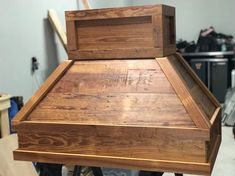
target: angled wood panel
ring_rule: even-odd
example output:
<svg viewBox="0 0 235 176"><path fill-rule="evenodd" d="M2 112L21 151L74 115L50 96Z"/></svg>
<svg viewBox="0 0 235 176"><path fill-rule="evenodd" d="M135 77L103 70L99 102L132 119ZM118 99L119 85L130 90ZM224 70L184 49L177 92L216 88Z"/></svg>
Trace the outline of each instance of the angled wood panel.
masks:
<svg viewBox="0 0 235 176"><path fill-rule="evenodd" d="M34 121L68 121L86 124L126 125L161 126L179 126L196 127L185 110L181 102L157 63L154 59L145 59L143 60L123 60L77 61L51 90L43 100L29 116L27 120Z"/></svg>

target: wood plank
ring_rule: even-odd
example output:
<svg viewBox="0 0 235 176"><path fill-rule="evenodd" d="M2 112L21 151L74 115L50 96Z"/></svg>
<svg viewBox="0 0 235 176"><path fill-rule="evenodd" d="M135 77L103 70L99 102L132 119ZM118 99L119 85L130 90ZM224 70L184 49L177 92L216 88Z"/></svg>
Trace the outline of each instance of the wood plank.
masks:
<svg viewBox="0 0 235 176"><path fill-rule="evenodd" d="M149 48L153 46L152 33L151 23L145 23L143 24L126 24L114 25L116 24L111 25L107 25L86 27L86 26L77 28L77 33L82 35L78 35L78 39L77 39L79 47L79 50L96 50L113 49L124 48L122 49L131 48L136 48L145 47L145 48L149 47ZM102 25L105 22L101 21ZM108 31L106 32L103 31Z"/></svg>
<svg viewBox="0 0 235 176"><path fill-rule="evenodd" d="M163 128L159 129L151 127L152 128L118 126L84 125L49 124L28 123L23 125L17 130L19 137L19 149L25 150L71 153L76 154L82 154L104 156L125 157L132 158L155 159L163 159L196 162L206 162L206 149L205 151L206 144L204 140L198 140L198 135L202 135L201 131L192 131L185 129L165 129ZM186 132L190 133L187 136L182 134ZM29 134L28 131L32 131Z"/></svg>
<svg viewBox="0 0 235 176"><path fill-rule="evenodd" d="M67 93L71 92L88 93L103 93L132 93L136 92L143 93L175 93L171 86L164 74L161 70L157 63L154 59L146 59L144 60L110 60L106 61L102 60L98 61L79 61L75 63L67 73L54 88L51 92L58 93Z"/></svg>
<svg viewBox="0 0 235 176"><path fill-rule="evenodd" d="M157 160L150 160L133 158L133 159L128 158L114 157L98 156L92 155L70 154L65 153L43 152L19 150L15 150L14 153L14 158L18 160L36 161L43 162L55 163L55 162L78 165L85 165L101 167L119 168L124 169L122 168L137 170L157 171L168 172L173 172L182 173L208 175L210 174L210 163L182 162L177 161Z"/></svg>
<svg viewBox="0 0 235 176"><path fill-rule="evenodd" d="M154 126L189 126L194 127L194 125L177 96L173 94L171 95L167 94L163 95L159 94L145 94L141 93L135 94L131 93L127 94L78 94L66 93L68 94L60 93L49 93L48 95L29 116L28 120L38 121L42 120L49 121L68 121L76 123L77 122L85 124L99 124L122 125L131 125Z"/></svg>
<svg viewBox="0 0 235 176"><path fill-rule="evenodd" d="M67 23L66 21L67 37L68 42L67 47L69 51L74 50L76 50L79 46L77 44L77 35L78 37L76 29L75 21L68 21Z"/></svg>
<svg viewBox="0 0 235 176"><path fill-rule="evenodd" d="M84 6L85 9L92 9L89 7L91 7L88 0L82 0L82 2Z"/></svg>
<svg viewBox="0 0 235 176"><path fill-rule="evenodd" d="M157 48L163 48L163 35L162 31L163 27L163 19L162 15L158 15L154 16L153 14L152 18L153 24L153 35L154 47Z"/></svg>
<svg viewBox="0 0 235 176"><path fill-rule="evenodd" d="M133 59L131 58L140 59L158 57L162 57L163 49L161 48L143 48L137 47L139 48L115 49L95 50L78 50L70 51L68 52L69 58L69 59L76 60L88 59L92 60L99 59Z"/></svg>
<svg viewBox="0 0 235 176"><path fill-rule="evenodd" d="M198 107L196 103L192 97L189 91L185 85L186 84L182 79L177 73L171 61L171 59L175 59L173 58L166 57L164 58L156 58L157 61L161 67L163 71L167 77L171 84L174 88L177 94L181 100L189 114L191 118L195 124L198 128L202 128L206 129L210 127L210 124L208 119L204 117L204 115Z"/></svg>
<svg viewBox="0 0 235 176"><path fill-rule="evenodd" d="M66 33L63 28L58 18L56 11L54 9L50 9L49 11L48 9L48 18L54 30L57 34L58 35L61 42L66 52L67 52L67 38Z"/></svg>
<svg viewBox="0 0 235 176"><path fill-rule="evenodd" d="M26 118L38 104L46 95L53 87L57 82L65 73L70 67L73 63L72 61L64 61L63 63L59 65L56 69L49 77L45 82L34 95L22 108L16 115L12 121L13 127L13 128L19 124L20 122Z"/></svg>
<svg viewBox="0 0 235 176"><path fill-rule="evenodd" d="M88 10L72 11L67 11L65 12L66 16L66 21L83 20L102 19L112 18L131 17L129 16L135 17L139 17L148 15L161 14L161 11L162 5L157 5L151 6L153 5L149 5L147 6L134 6L117 8L113 8L95 9Z"/></svg>

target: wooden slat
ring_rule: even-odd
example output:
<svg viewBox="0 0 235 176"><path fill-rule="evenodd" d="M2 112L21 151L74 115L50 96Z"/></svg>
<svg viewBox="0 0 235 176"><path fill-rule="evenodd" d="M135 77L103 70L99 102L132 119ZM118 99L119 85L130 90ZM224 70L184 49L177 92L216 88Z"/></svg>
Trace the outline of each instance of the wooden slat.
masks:
<svg viewBox="0 0 235 176"><path fill-rule="evenodd" d="M91 7L88 0L82 0L83 4L85 9L91 9Z"/></svg>
<svg viewBox="0 0 235 176"><path fill-rule="evenodd" d="M153 17L152 15L153 27L153 33L154 47L157 48L163 48L163 35L162 31L163 27L163 19L162 15L154 15Z"/></svg>
<svg viewBox="0 0 235 176"><path fill-rule="evenodd" d="M67 52L67 37L65 32L59 20L55 10L54 9L50 9L48 12L48 18L53 28L59 37L60 40L66 52Z"/></svg>
<svg viewBox="0 0 235 176"><path fill-rule="evenodd" d="M121 125L163 126L182 126L195 127L177 96L173 94L172 95L168 94L163 95L159 94L147 94L139 93L135 94L131 93L111 93L103 95L95 94L54 93L49 93L45 100L39 104L39 105L29 116L28 120L60 121L70 121L75 123L77 122L85 124L98 124Z"/></svg>
<svg viewBox="0 0 235 176"><path fill-rule="evenodd" d="M77 44L77 38L78 34L77 36L75 21L68 21L66 22L67 36L68 43L67 46L68 50L70 51L78 49L79 46Z"/></svg>
<svg viewBox="0 0 235 176"><path fill-rule="evenodd" d="M80 165L85 165L101 167L121 168L122 169L124 168L136 170L158 171L169 172L184 173L193 174L210 175L210 163L182 162L177 161L157 160L151 160L132 158L134 159L117 157L97 156L93 155L71 154L64 153L44 152L40 151L40 152L35 151L15 150L14 153L14 159L19 160L36 161L40 162L53 163L62 163Z"/></svg>
<svg viewBox="0 0 235 176"><path fill-rule="evenodd" d="M38 104L46 95L57 82L64 74L67 70L72 64L74 62L70 61L64 61L63 63L59 65L56 69L49 77L45 82L34 95L23 107L17 114L15 118L12 120L13 126L14 127L18 125L21 121L25 119Z"/></svg>
<svg viewBox="0 0 235 176"><path fill-rule="evenodd" d="M189 114L191 118L195 124L198 128L202 128L206 129L210 127L210 124L208 119L206 118L198 107L196 103L193 98L192 98L190 93L182 79L177 73L171 63L169 58L167 57L163 58L156 58L156 59L163 71L167 77L171 84L174 88L177 94L181 100Z"/></svg>
<svg viewBox="0 0 235 176"><path fill-rule="evenodd" d="M161 48L147 48L143 47L145 48L137 48L131 49L133 48L121 49L115 49L95 50L79 50L69 51L69 59L76 60L88 59L92 60L99 59L126 59L131 58L140 59L156 57L162 57L163 49Z"/></svg>
<svg viewBox="0 0 235 176"><path fill-rule="evenodd" d="M157 5L153 6L149 5L150 6L134 6L118 8L114 8L96 9L88 10L72 11L68 11L64 14L66 14L66 21L83 20L103 19L112 18L131 17L139 17L149 15L155 15L161 14L162 10L161 12L162 5Z"/></svg>

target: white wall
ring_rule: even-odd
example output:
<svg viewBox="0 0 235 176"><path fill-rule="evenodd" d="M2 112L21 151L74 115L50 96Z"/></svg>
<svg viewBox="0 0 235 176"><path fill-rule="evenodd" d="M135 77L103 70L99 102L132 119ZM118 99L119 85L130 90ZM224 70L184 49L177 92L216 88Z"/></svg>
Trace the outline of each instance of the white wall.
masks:
<svg viewBox="0 0 235 176"><path fill-rule="evenodd" d="M64 10L77 9L77 0L8 0L0 0L0 92L5 92L14 95L22 95L26 101L36 91L39 86L49 75L62 59L66 59L67 56L58 39L55 35L47 19L47 9L54 8L57 12L65 28ZM36 56L40 64L39 69L34 76L31 73L31 57Z"/></svg>
<svg viewBox="0 0 235 176"><path fill-rule="evenodd" d="M114 0L116 1L112 0L89 0L89 3L92 9L104 8L115 7L121 7L131 5L132 1L130 0ZM79 9L84 9L83 5L81 0L79 2Z"/></svg>
<svg viewBox="0 0 235 176"><path fill-rule="evenodd" d="M189 41L193 40L197 40L200 30L206 28L210 26L214 26L217 32L221 32L227 34L231 34L235 37L235 24L234 20L235 14L235 0L223 0L225 1L219 0L132 0L131 4L134 5L160 4L167 4L176 7L176 27L177 39L181 38L185 39Z"/></svg>

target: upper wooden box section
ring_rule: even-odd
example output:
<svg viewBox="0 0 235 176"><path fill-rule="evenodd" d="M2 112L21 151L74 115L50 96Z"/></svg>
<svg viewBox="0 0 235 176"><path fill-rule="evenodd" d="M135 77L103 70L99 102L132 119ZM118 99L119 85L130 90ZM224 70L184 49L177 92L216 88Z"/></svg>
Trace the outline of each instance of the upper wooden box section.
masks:
<svg viewBox="0 0 235 176"><path fill-rule="evenodd" d="M69 59L92 59L137 58L160 57L175 53L175 8L163 5L155 5L153 6L143 6L118 8L98 9L92 10L70 11L66 12L66 19Z"/></svg>

